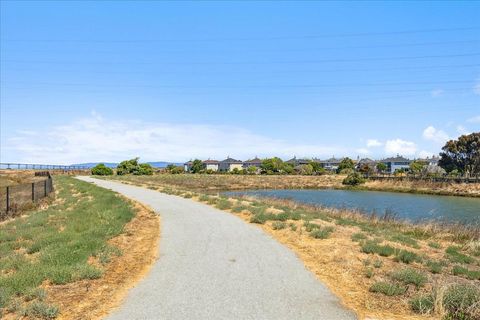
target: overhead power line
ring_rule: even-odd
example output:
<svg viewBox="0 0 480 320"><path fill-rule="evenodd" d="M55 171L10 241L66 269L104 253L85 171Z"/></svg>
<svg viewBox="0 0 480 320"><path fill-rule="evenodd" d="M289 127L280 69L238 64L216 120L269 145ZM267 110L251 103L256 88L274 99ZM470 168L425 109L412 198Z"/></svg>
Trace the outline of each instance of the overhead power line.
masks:
<svg viewBox="0 0 480 320"><path fill-rule="evenodd" d="M350 62L373 61L384 61L405 60L430 59L456 57L462 57L479 56L480 53L466 53L464 54L432 55L414 56L381 57L369 58L341 59L327 59L313 60L269 61L249 61L239 62L241 61L233 62L192 62L160 61L156 62L150 61L132 61L124 62L105 61L101 62L73 61L53 61L31 60L15 60L5 59L4 62L23 63L37 63L60 64L160 64L158 63L181 65L236 65L259 64L294 64L296 63L301 64L316 63L339 62Z"/></svg>
<svg viewBox="0 0 480 320"><path fill-rule="evenodd" d="M83 43L115 43L130 42L134 43L151 42L198 42L221 41L254 41L277 40L311 39L330 38L357 37L391 35L444 32L457 31L469 31L480 30L480 27L456 27L454 28L437 28L425 29L403 30L396 31L376 32L342 33L344 34L327 34L283 36L251 37L227 38L214 38L192 39L109 39L31 39L4 39L5 42L68 42L72 43L76 42Z"/></svg>

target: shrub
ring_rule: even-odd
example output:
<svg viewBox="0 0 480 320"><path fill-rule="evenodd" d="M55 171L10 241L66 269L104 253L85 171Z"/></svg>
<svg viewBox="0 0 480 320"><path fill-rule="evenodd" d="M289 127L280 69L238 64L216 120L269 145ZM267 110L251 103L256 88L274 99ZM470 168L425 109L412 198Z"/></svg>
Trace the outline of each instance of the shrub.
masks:
<svg viewBox="0 0 480 320"><path fill-rule="evenodd" d="M124 175L128 174L141 175L152 175L153 173L153 169L151 165L146 163L140 164L138 163L139 157L129 160L122 161L117 167L117 175Z"/></svg>
<svg viewBox="0 0 480 320"><path fill-rule="evenodd" d="M310 232L310 236L311 236L316 239L324 239L328 238L331 233L333 232L334 228L332 227L320 227L315 229Z"/></svg>
<svg viewBox="0 0 480 320"><path fill-rule="evenodd" d="M292 223L289 224L291 231L296 231L297 229L297 228L296 224Z"/></svg>
<svg viewBox="0 0 480 320"><path fill-rule="evenodd" d="M374 270L371 268L367 268L365 271L365 276L368 278L372 278L374 275Z"/></svg>
<svg viewBox="0 0 480 320"><path fill-rule="evenodd" d="M410 307L414 312L422 314L427 314L432 312L434 307L434 299L432 295L425 295L423 296L419 296L412 298L409 302Z"/></svg>
<svg viewBox="0 0 480 320"><path fill-rule="evenodd" d="M355 186L361 184L365 182L365 180L360 173L356 172L352 172L354 173L350 173L347 177L343 179L342 184L346 185Z"/></svg>
<svg viewBox="0 0 480 320"><path fill-rule="evenodd" d="M397 284L393 284L388 282L376 282L370 287L369 291L372 292L381 293L388 296L402 295L406 292L406 288Z"/></svg>
<svg viewBox="0 0 480 320"><path fill-rule="evenodd" d="M202 195L199 197L199 201L204 202L206 202L211 198L207 195Z"/></svg>
<svg viewBox="0 0 480 320"><path fill-rule="evenodd" d="M280 213L272 215L271 220L283 221L287 221L289 218L289 214L284 212L285 213Z"/></svg>
<svg viewBox="0 0 480 320"><path fill-rule="evenodd" d="M418 289L418 287L422 287L427 281L427 276L423 273L414 269L404 269L395 272L391 274L391 278L397 281L399 281L407 285L410 284L414 284Z"/></svg>
<svg viewBox="0 0 480 320"><path fill-rule="evenodd" d="M420 261L421 259L416 253L406 250L402 250L404 249L397 251L395 255L395 260L398 261L408 264L413 262L416 261Z"/></svg>
<svg viewBox="0 0 480 320"><path fill-rule="evenodd" d="M113 175L113 170L102 163L100 164L98 164L91 169L91 174L93 175L97 175L104 176Z"/></svg>
<svg viewBox="0 0 480 320"><path fill-rule="evenodd" d="M275 230L280 230L286 228L286 223L281 221L274 221L272 224L272 228Z"/></svg>
<svg viewBox="0 0 480 320"><path fill-rule="evenodd" d="M447 289L444 295L443 301L443 305L448 314L449 319L454 319L469 320L478 319L479 314L478 307L480 303L480 289L472 285L462 284L456 284Z"/></svg>
<svg viewBox="0 0 480 320"><path fill-rule="evenodd" d="M383 261L380 259L376 259L373 264L375 268L381 268L383 265Z"/></svg>
<svg viewBox="0 0 480 320"><path fill-rule="evenodd" d="M460 252L460 248L453 246L451 246L446 249L446 258L455 263L468 264L475 262L473 258L464 254Z"/></svg>

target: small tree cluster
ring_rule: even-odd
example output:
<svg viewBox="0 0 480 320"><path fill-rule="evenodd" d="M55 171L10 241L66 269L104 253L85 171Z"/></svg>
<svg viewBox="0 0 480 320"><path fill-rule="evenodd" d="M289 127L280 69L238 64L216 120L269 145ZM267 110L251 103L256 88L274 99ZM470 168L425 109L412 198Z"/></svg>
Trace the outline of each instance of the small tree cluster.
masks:
<svg viewBox="0 0 480 320"><path fill-rule="evenodd" d="M365 180L361 174L357 172L352 172L354 173L350 173L342 182L342 184L346 185L355 186L361 184L365 182Z"/></svg>
<svg viewBox="0 0 480 320"><path fill-rule="evenodd" d="M129 160L122 161L117 167L117 175L124 175L128 174L139 175L152 175L153 173L153 168L150 164L144 163L138 163L139 157Z"/></svg>
<svg viewBox="0 0 480 320"><path fill-rule="evenodd" d="M91 169L91 174L94 175L98 175L102 176L113 175L113 170L102 163L98 164Z"/></svg>

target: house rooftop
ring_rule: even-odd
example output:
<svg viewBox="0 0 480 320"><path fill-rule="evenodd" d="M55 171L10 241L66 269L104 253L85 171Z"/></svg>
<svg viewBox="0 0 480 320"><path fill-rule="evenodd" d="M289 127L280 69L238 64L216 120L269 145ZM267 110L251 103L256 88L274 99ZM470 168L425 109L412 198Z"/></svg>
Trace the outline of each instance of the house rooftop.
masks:
<svg viewBox="0 0 480 320"><path fill-rule="evenodd" d="M230 157L226 157L228 158L220 162L224 163L228 163L233 164L237 163L239 164L244 163L240 160L237 160Z"/></svg>
<svg viewBox="0 0 480 320"><path fill-rule="evenodd" d="M221 161L215 160L211 160L209 159L202 162L205 164L217 164Z"/></svg>
<svg viewBox="0 0 480 320"><path fill-rule="evenodd" d="M410 160L402 156L398 155L396 157L392 157L381 160L384 162L406 162L410 161Z"/></svg>

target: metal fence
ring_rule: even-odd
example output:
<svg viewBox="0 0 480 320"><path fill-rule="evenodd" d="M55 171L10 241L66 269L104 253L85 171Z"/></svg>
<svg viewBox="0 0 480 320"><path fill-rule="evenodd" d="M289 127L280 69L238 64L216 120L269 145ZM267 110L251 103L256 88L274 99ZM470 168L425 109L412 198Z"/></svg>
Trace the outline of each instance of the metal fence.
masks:
<svg viewBox="0 0 480 320"><path fill-rule="evenodd" d="M0 163L0 169L5 170L62 170L66 171L73 170L85 170L90 169L86 166L74 165L63 165L41 164L36 164L14 163Z"/></svg>
<svg viewBox="0 0 480 320"><path fill-rule="evenodd" d="M0 190L0 221L10 216L14 216L18 212L25 208L32 207L35 203L49 195L54 190L52 178L49 173L44 173L41 175L46 175L46 179L39 181L3 187Z"/></svg>

